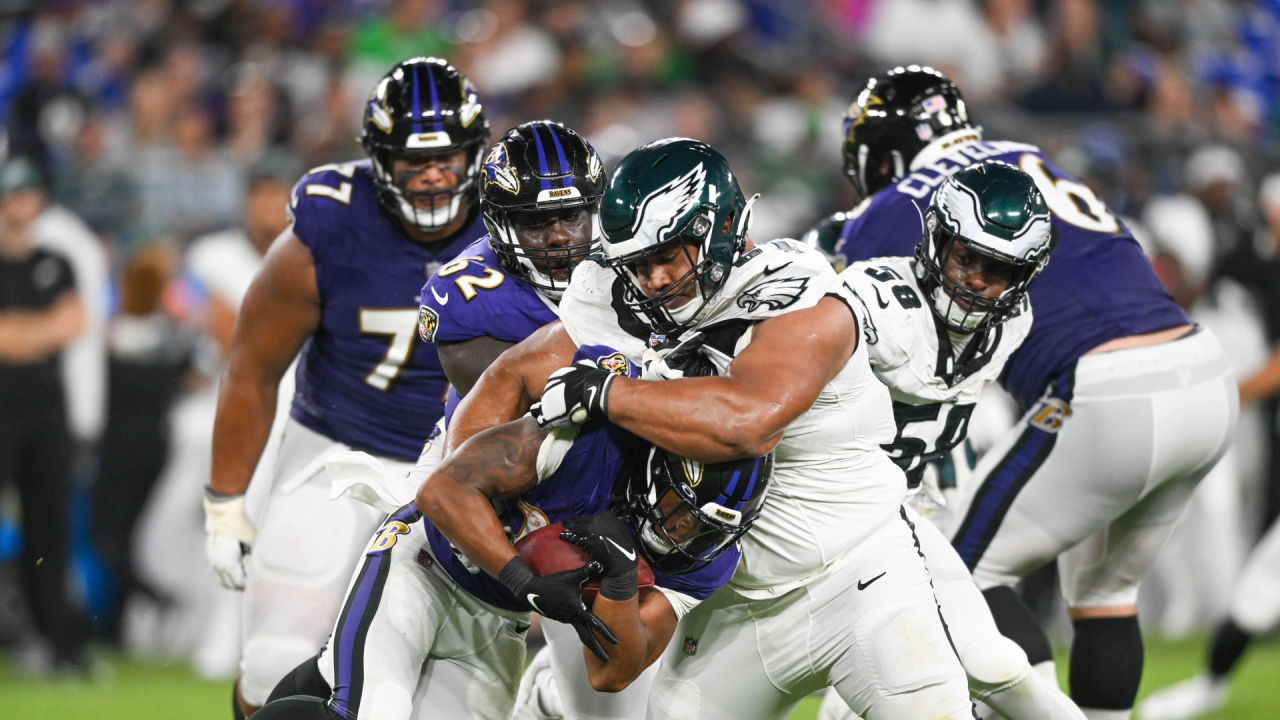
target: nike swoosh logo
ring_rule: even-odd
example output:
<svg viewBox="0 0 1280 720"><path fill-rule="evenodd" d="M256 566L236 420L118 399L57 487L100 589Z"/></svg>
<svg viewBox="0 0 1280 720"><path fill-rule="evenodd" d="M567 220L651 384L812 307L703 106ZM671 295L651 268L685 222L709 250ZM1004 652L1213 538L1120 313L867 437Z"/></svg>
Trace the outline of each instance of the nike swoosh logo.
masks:
<svg viewBox="0 0 1280 720"><path fill-rule="evenodd" d="M856 588L860 591L864 589L885 575L887 571L868 580L864 581L859 581Z"/></svg>
<svg viewBox="0 0 1280 720"><path fill-rule="evenodd" d="M533 609L541 614L545 614L541 610L536 604L535 600L539 597L537 594L532 594L527 594L527 601Z"/></svg>
<svg viewBox="0 0 1280 720"><path fill-rule="evenodd" d="M878 304L881 309L889 307L889 303L884 301L881 296L879 292L878 287L874 286L872 287L875 292ZM434 287L433 292L434 294Z"/></svg>
<svg viewBox="0 0 1280 720"><path fill-rule="evenodd" d="M771 268L767 268L761 272L763 276L768 276L773 274L789 266L792 262L787 262L780 266Z"/></svg>
<svg viewBox="0 0 1280 720"><path fill-rule="evenodd" d="M433 296L437 302L441 305L445 305L449 302L449 297L446 293L443 297L437 293L435 287L430 287Z"/></svg>
<svg viewBox="0 0 1280 720"><path fill-rule="evenodd" d="M618 544L617 542L610 538L605 538L607 542L608 542L618 549L627 559L632 561L636 560L636 555L634 550L628 551Z"/></svg>
<svg viewBox="0 0 1280 720"><path fill-rule="evenodd" d="M597 392L597 388L595 386L587 387L589 393L589 397L586 405L589 407L594 404L594 398Z"/></svg>
<svg viewBox="0 0 1280 720"><path fill-rule="evenodd" d="M526 632L531 626L527 624L523 624L517 623L515 627L515 632L518 634L522 634Z"/></svg>

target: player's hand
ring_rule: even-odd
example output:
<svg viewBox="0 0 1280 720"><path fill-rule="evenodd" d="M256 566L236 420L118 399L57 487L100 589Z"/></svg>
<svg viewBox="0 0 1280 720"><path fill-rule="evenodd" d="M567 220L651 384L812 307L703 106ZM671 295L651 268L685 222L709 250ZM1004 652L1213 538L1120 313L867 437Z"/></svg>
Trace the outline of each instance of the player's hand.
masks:
<svg viewBox="0 0 1280 720"><path fill-rule="evenodd" d="M541 429L547 430L567 427L572 424L583 424L593 417L607 418L607 396L612 383L619 376L612 372L599 368L591 360L580 360L575 364L557 371L550 376L542 394L540 402L534 404L529 411Z"/></svg>
<svg viewBox="0 0 1280 720"><path fill-rule="evenodd" d="M499 579L518 598L546 618L572 625L583 643L603 662L608 662L609 656L593 633L597 632L612 644L618 644L618 639L606 625L588 610L582 600L582 588L592 574L600 572L599 563L593 562L580 568L544 576L538 576L529 569L523 558L516 556L502 570Z"/></svg>
<svg viewBox="0 0 1280 720"><path fill-rule="evenodd" d="M642 357L642 371L641 378L647 380L666 380L693 377L714 376L718 374L715 366L703 351L706 339L703 333L695 332L682 340L679 344L667 351L646 349Z"/></svg>
<svg viewBox="0 0 1280 720"><path fill-rule="evenodd" d="M565 529L560 535L561 539L579 546L603 566L600 595L608 599L618 601L629 600L637 591L639 557L627 526L624 522L606 510L593 516L576 516L563 522Z"/></svg>
<svg viewBox="0 0 1280 720"><path fill-rule="evenodd" d="M228 589L243 590L245 585L244 557L249 554L257 532L246 515L244 495L219 495L207 489L204 500L206 539L206 555L209 563L222 585Z"/></svg>

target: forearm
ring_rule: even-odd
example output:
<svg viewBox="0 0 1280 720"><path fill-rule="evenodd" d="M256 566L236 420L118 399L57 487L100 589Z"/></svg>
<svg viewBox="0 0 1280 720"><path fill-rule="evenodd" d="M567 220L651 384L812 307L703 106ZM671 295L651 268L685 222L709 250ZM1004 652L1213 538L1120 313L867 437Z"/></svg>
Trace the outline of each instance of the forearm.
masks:
<svg viewBox="0 0 1280 720"><path fill-rule="evenodd" d="M213 434L213 449L210 488L215 492L228 495L245 493L268 439L276 411L279 378L253 376L237 371L233 364L224 373L218 399Z"/></svg>
<svg viewBox="0 0 1280 720"><path fill-rule="evenodd" d="M488 497L474 487L446 475L437 474L432 476L419 492L416 505L444 536L468 558L492 577L497 578L508 562L517 555Z"/></svg>
<svg viewBox="0 0 1280 720"><path fill-rule="evenodd" d="M73 340L84 328L83 312L77 299L67 297L45 311L13 311L0 313L0 360L17 363L39 361L59 351Z"/></svg>
<svg viewBox="0 0 1280 720"><path fill-rule="evenodd" d="M483 374L470 393L464 397L453 415L446 437L444 452L446 458L471 437L484 430L520 418L533 402L525 390L522 376L496 363Z"/></svg>
<svg viewBox="0 0 1280 720"><path fill-rule="evenodd" d="M619 642L617 646L609 645L609 661L603 662L584 646L582 650L590 683L595 690L602 692L620 692L630 685L647 667L647 660L651 650L649 630L641 620L638 593L626 601L615 601L599 596L595 601L591 611L614 632ZM606 640L596 633L602 643Z"/></svg>
<svg viewBox="0 0 1280 720"><path fill-rule="evenodd" d="M765 455L778 443L789 420L784 414L786 404L764 401L745 391L732 377L723 376L662 381L645 381L620 378L611 385L608 398L608 412L610 421L671 452L706 463Z"/></svg>
<svg viewBox="0 0 1280 720"><path fill-rule="evenodd" d="M525 418L483 431L449 455L418 490L415 503L419 510L465 555L496 579L516 553L490 500L517 497L537 485L536 458L546 434L531 418Z"/></svg>

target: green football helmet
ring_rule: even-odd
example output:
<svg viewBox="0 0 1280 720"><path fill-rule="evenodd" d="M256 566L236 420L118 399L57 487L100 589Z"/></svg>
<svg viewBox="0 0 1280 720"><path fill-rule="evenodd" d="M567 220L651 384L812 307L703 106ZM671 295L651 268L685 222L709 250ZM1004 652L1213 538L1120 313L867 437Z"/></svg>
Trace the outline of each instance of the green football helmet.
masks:
<svg viewBox="0 0 1280 720"><path fill-rule="evenodd" d="M705 143L684 138L670 138L645 145L624 157L611 176L600 207L606 264L624 278L625 304L646 318L655 331L673 336L696 325L711 298L721 289L744 246L752 204L746 200L724 156ZM639 261L670 248L679 242L690 258L691 270L652 298L645 295L634 267ZM668 301L681 295L696 281L701 302L691 301L675 309L666 307ZM697 258L693 257L690 246L698 248Z"/></svg>
<svg viewBox="0 0 1280 720"><path fill-rule="evenodd" d="M1031 283L1044 268L1056 243L1050 212L1032 177L1014 166L989 159L954 174L938 188L926 212L924 237L916 252L916 273L936 315L954 332L971 333L998 325L1018 313ZM979 261L974 255L985 257L986 273L995 272L1008 281L1000 296L992 298L952 281L945 272L949 259L962 247L965 251L955 259L961 267Z"/></svg>

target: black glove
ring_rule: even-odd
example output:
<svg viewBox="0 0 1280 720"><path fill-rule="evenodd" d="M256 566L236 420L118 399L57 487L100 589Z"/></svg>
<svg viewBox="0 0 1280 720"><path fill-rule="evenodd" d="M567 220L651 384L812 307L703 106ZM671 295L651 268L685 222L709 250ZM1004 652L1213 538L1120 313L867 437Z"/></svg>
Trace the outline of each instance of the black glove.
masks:
<svg viewBox="0 0 1280 720"><path fill-rule="evenodd" d="M582 600L582 587L588 580L590 575L601 571L598 563L591 563L578 569L542 576L535 575L521 556L510 560L500 573L499 580L518 598L546 618L572 625L583 643L604 663L610 658L591 630L594 630L614 645L618 644L618 639L604 623L587 610Z"/></svg>
<svg viewBox="0 0 1280 720"><path fill-rule="evenodd" d="M540 402L534 404L529 410L541 429L546 430L567 427L572 424L582 424L592 417L607 418L607 395L612 382L618 377L615 373L599 368L590 360L581 360L575 364L557 371L550 376L542 394Z"/></svg>
<svg viewBox="0 0 1280 720"><path fill-rule="evenodd" d="M560 535L561 539L579 546L603 566L600 595L610 600L619 601L628 600L636 594L638 578L638 554L626 524L610 512L606 511L592 516L575 516L563 522L565 529Z"/></svg>

